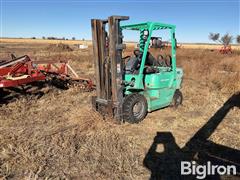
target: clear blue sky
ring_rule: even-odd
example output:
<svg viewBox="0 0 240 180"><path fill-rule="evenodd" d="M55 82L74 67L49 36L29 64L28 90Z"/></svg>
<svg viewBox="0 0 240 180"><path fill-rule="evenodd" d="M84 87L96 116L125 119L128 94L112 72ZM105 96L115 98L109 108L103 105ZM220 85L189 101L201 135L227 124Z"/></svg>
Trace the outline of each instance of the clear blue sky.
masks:
<svg viewBox="0 0 240 180"><path fill-rule="evenodd" d="M227 32L235 36L239 33L240 27L240 4L239 0L182 0L172 0L158 1L154 0L150 1L144 0L139 1L133 0L118 0L114 1L106 0L102 1L62 0L1 0L1 36L6 37L34 37L51 36L71 38L71 37L91 39L91 32L90 19L95 18L105 18L111 15L126 15L131 17L128 23L137 23L145 21L155 21L173 24L177 27L176 31L178 42L209 42L208 37L209 32L218 32L222 34ZM130 34L125 36L127 40L137 40Z"/></svg>

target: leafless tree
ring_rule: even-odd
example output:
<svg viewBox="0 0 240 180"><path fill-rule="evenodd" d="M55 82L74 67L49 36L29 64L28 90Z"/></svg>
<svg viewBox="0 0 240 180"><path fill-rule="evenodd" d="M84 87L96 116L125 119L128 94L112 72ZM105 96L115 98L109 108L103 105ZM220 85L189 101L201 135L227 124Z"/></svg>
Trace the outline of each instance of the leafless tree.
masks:
<svg viewBox="0 0 240 180"><path fill-rule="evenodd" d="M218 33L210 33L209 35L209 39L213 41L218 42L224 45L224 46L228 46L231 42L232 44L233 39L233 35L232 37L231 35L227 33L220 38L220 34Z"/></svg>
<svg viewBox="0 0 240 180"><path fill-rule="evenodd" d="M233 38L233 36L232 36L227 33L227 35L226 33L223 37L222 35L220 42L221 41L224 46L228 46L231 42L232 44Z"/></svg>
<svg viewBox="0 0 240 180"><path fill-rule="evenodd" d="M240 35L237 35L236 42L240 44Z"/></svg>

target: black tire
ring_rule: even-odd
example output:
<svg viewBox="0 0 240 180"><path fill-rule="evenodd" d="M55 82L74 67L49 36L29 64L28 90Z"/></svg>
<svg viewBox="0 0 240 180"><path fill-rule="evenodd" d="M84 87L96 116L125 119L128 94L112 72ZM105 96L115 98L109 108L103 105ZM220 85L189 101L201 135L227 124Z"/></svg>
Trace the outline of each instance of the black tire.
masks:
<svg viewBox="0 0 240 180"><path fill-rule="evenodd" d="M173 99L171 105L172 107L176 108L181 105L182 105L183 97L183 96L180 90L178 89L177 89L174 94Z"/></svg>
<svg viewBox="0 0 240 180"><path fill-rule="evenodd" d="M162 67L166 67L166 64L163 56L162 55L158 55L157 59L158 65L158 66Z"/></svg>
<svg viewBox="0 0 240 180"><path fill-rule="evenodd" d="M123 120L130 123L138 123L144 119L146 117L147 113L147 101L145 97L143 95L139 94L132 94L127 96L126 96L123 103Z"/></svg>
<svg viewBox="0 0 240 180"><path fill-rule="evenodd" d="M171 55L167 55L165 58L165 61L166 67L171 67L172 65L172 59Z"/></svg>

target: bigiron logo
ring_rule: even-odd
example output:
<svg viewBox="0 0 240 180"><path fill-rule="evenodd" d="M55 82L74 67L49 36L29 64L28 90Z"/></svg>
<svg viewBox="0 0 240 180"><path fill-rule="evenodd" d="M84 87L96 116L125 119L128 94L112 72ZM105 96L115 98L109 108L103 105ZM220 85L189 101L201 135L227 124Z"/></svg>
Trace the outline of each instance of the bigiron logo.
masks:
<svg viewBox="0 0 240 180"><path fill-rule="evenodd" d="M225 166L221 165L212 165L210 161L206 162L208 163L203 165L199 165L194 161L191 162L187 161L181 161L181 175L196 175L197 180L198 179L202 179L206 178L207 175L236 175L236 166L234 165L229 165Z"/></svg>

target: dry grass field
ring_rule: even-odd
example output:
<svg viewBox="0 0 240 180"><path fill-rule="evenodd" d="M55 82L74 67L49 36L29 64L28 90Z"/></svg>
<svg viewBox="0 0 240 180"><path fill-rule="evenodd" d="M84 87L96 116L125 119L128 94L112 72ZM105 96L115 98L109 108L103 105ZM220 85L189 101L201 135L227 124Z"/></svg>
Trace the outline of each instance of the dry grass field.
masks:
<svg viewBox="0 0 240 180"><path fill-rule="evenodd" d="M145 120L138 124L120 124L111 119L103 119L98 113L91 111L91 97L96 92L80 92L78 88L71 88L65 91L54 89L39 98L32 96L22 97L12 102L0 105L0 178L7 179L148 179L151 173L143 163L157 133L167 132L173 134L174 144L178 150L186 145L197 131L210 120L216 117L216 113L233 94L240 91L240 52L235 50L233 54L227 55L220 54L216 51L200 48L196 49L186 48L179 48L177 52L177 64L184 69L184 78L182 88L184 99L183 105L177 109L165 108L148 114ZM1 40L0 49L0 59L8 59L13 52L18 56L27 54L34 60L68 59L78 74L94 78L93 56L91 46L86 50L76 49L71 42L70 46L74 51L64 52L55 52L46 50L49 42L37 43L33 39L26 42L7 42ZM240 108L232 108L209 138L213 142L231 148L240 149L239 121L240 113ZM164 165L161 171L165 176L169 167ZM165 53L154 50L152 54ZM169 161L163 158L161 164ZM129 54L132 49L125 52Z"/></svg>
<svg viewBox="0 0 240 180"><path fill-rule="evenodd" d="M74 45L80 44L87 45L91 45L92 42L89 40L59 40L35 39L10 39L12 38L5 39L1 39L0 37L0 43L25 43L42 44L55 44L62 43L70 45ZM191 44L185 43L187 44L180 44L181 48L192 49L219 49L223 46L216 44L217 45L199 44ZM240 45L233 45L231 46L233 50L237 50L240 51ZM130 46L134 46L136 44L128 42L129 47Z"/></svg>

